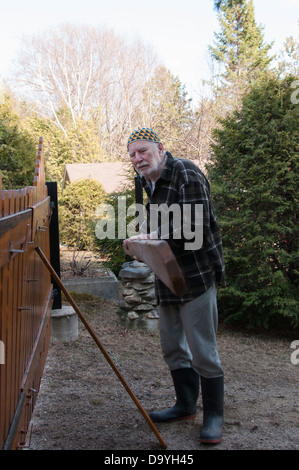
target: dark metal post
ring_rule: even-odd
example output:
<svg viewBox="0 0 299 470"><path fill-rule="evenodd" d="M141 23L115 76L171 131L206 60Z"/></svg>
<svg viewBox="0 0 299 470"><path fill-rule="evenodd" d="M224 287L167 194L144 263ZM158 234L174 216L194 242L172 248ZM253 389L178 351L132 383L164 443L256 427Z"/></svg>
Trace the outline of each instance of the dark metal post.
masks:
<svg viewBox="0 0 299 470"><path fill-rule="evenodd" d="M143 204L143 189L141 181L141 177L140 175L136 175L135 178L135 200L136 204Z"/></svg>
<svg viewBox="0 0 299 470"><path fill-rule="evenodd" d="M135 177L135 203L138 204L143 204L143 187L141 181L141 177L138 173ZM136 227L136 232L139 232L139 224L137 224ZM139 213L139 211L136 211L135 216L137 217Z"/></svg>
<svg viewBox="0 0 299 470"><path fill-rule="evenodd" d="M52 215L49 229L50 239L50 260L51 264L60 278L60 258L59 235L58 210L57 187L57 182L45 182L48 189L48 193L50 197L50 201L52 206ZM55 281L52 276L53 292L53 310L62 308L61 290L59 285Z"/></svg>

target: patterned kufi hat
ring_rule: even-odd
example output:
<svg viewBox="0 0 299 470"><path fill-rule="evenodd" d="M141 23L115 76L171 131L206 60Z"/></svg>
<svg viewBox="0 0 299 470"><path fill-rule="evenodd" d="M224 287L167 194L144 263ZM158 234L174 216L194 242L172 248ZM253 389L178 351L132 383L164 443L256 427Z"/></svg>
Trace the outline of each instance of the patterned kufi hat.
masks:
<svg viewBox="0 0 299 470"><path fill-rule="evenodd" d="M138 140L144 140L154 142L160 142L160 140L157 134L153 129L147 128L140 128L138 129L133 131L130 136L128 140L127 147L128 147L130 143L135 141Z"/></svg>

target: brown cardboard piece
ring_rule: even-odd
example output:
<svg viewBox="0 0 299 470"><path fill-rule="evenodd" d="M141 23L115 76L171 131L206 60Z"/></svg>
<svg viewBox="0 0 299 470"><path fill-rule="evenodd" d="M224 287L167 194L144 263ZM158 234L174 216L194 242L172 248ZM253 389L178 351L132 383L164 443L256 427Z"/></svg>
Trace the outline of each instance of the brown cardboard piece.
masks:
<svg viewBox="0 0 299 470"><path fill-rule="evenodd" d="M184 295L186 292L186 284L181 270L169 245L165 240L144 240L132 240L127 243L127 248L125 248L125 252L130 255L145 263L156 275L175 295L180 296Z"/></svg>

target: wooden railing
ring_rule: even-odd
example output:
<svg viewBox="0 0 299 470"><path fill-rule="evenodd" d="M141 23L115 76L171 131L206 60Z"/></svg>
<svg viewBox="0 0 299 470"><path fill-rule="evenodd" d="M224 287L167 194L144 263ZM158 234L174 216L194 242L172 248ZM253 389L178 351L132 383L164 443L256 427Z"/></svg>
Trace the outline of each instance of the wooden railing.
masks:
<svg viewBox="0 0 299 470"><path fill-rule="evenodd" d="M26 443L28 428L39 388L50 339L51 325L52 287L50 274L35 250L36 245L40 247L49 259L49 227L51 215L50 200L45 182L43 155L43 142L40 138L37 155L33 185L19 190L2 190L0 181L1 206L0 217L0 449L22 449Z"/></svg>

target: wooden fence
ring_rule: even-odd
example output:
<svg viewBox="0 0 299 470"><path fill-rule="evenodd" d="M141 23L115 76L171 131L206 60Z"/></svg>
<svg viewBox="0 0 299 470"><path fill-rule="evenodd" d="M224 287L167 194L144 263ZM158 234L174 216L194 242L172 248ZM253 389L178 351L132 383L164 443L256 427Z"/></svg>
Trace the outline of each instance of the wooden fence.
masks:
<svg viewBox="0 0 299 470"><path fill-rule="evenodd" d="M49 241L49 227L51 215L51 206L45 181L43 155L43 142L40 138L37 155L33 185L19 190L2 190L0 179L1 208L0 219L0 449L22 449L26 443L28 428L39 388L50 339L51 325L52 291L51 276L34 248L38 245L49 259L50 250Z"/></svg>

